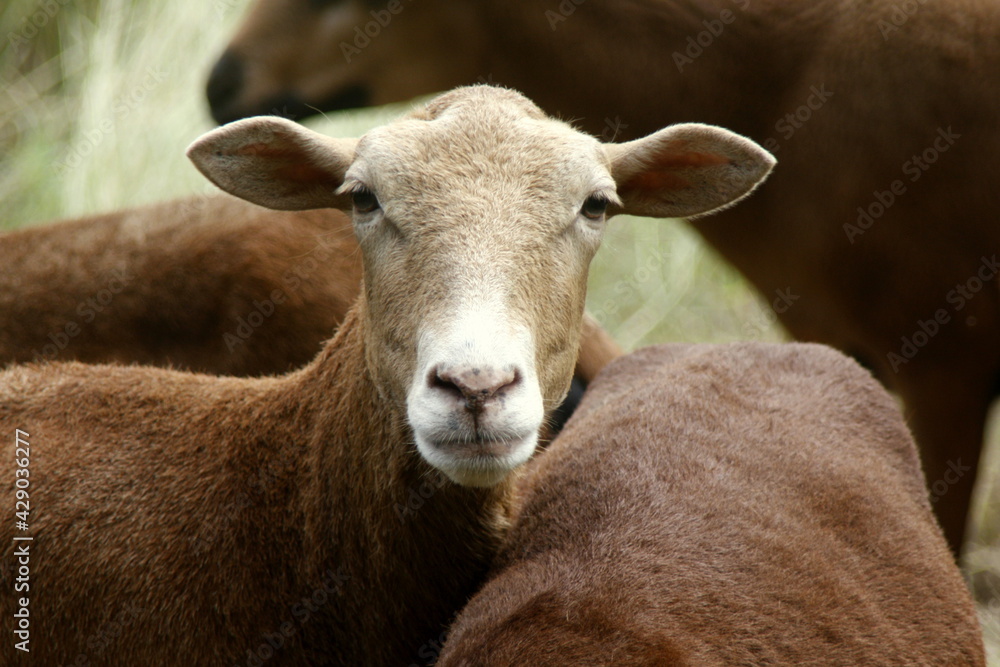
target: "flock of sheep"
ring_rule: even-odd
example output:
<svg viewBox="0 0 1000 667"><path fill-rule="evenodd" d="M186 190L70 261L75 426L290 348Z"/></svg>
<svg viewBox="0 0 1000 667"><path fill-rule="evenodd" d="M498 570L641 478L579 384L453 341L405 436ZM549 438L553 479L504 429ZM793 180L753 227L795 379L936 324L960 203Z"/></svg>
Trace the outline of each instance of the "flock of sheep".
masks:
<svg viewBox="0 0 1000 667"><path fill-rule="evenodd" d="M994 115L1000 96L987 82L1000 62L1000 8L985 0L921 3L746 0L396 2L258 0L208 81L211 111L223 125L193 142L187 156L224 194L30 228L0 236L0 416L11 519L3 525L5 665L985 665L975 608L957 565L974 475L954 475L956 460L974 467L1000 368L1000 294L995 279L997 197L988 181L1000 144ZM791 284L803 297L779 316L800 344L660 345L625 355L584 309L588 269L609 219L618 214L694 218L698 230L766 294ZM269 113L379 104L451 89L359 139L327 137ZM629 119L626 136L607 136L610 115ZM948 483L932 507L927 485ZM885 387L904 399L905 417Z"/></svg>

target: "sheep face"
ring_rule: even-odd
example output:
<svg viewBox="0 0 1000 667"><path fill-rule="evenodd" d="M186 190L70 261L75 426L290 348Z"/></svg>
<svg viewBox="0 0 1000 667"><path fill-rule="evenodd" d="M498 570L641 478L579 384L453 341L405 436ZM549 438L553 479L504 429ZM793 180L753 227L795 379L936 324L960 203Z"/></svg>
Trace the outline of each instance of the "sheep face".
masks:
<svg viewBox="0 0 1000 667"><path fill-rule="evenodd" d="M424 457L458 483L473 485L492 485L531 455L547 408L554 408L566 393L576 359L588 266L602 238L607 203L617 200L608 162L599 142L547 117L517 94L482 87L462 90L439 99L405 120L371 132L361 141L342 190L353 194L355 228L363 251L369 339L367 360L392 400L405 402L418 449Z"/></svg>
<svg viewBox="0 0 1000 667"><path fill-rule="evenodd" d="M226 190L272 208L340 207L351 211L364 260L364 321L366 365L384 399L405 413L421 456L457 483L472 486L492 486L532 455L546 411L557 406L569 387L577 354L589 263L600 244L607 215L623 211L656 216L698 214L723 206L746 194L768 172L773 161L760 147L723 130L698 125L676 126L635 142L609 146L547 117L525 97L508 90L479 86L451 91L396 122L370 132L360 140L331 140L279 119L249 119L216 130L194 144L188 153L206 175Z"/></svg>

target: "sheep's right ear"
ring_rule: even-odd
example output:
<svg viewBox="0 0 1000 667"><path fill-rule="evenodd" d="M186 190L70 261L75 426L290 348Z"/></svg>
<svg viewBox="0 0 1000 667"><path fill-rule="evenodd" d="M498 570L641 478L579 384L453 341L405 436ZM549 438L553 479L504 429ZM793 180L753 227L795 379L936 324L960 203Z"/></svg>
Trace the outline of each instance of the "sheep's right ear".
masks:
<svg viewBox="0 0 1000 667"><path fill-rule="evenodd" d="M209 132L198 139L187 149L187 155L202 174L224 191L261 206L279 210L301 210L323 208L351 209L350 195L336 194L354 157L358 139L335 139L322 135L283 118L264 116L236 121Z"/></svg>

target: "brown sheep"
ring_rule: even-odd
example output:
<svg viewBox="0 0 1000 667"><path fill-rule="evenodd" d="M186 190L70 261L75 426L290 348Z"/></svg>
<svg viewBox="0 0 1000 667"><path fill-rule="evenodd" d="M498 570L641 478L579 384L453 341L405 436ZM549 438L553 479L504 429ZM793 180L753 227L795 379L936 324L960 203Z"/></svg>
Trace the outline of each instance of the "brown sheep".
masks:
<svg viewBox="0 0 1000 667"><path fill-rule="evenodd" d="M973 603L933 515L914 443L891 397L857 364L829 348L811 344L735 344L726 346L670 345L644 349L614 362L595 380L562 434L531 465L518 485L519 507L489 580L460 614L446 643L437 667L593 666L840 665L970 666L986 664Z"/></svg>
<svg viewBox="0 0 1000 667"><path fill-rule="evenodd" d="M167 202L22 229L0 235L0 255L6 270L0 274L0 363L52 360L77 360L89 363L115 362L167 366L214 374L253 376L288 372L312 360L335 331L357 294L361 278L360 256L348 216L338 210L272 211L225 194Z"/></svg>

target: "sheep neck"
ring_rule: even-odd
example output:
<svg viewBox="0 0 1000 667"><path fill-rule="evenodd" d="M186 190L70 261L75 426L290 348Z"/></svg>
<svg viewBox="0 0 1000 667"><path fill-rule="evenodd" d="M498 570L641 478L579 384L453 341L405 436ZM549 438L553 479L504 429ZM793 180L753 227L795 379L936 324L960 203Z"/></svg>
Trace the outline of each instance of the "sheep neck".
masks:
<svg viewBox="0 0 1000 667"><path fill-rule="evenodd" d="M424 462L416 450L405 416L405 407L383 401L365 364L363 303L350 311L337 335L308 367L289 377L296 390L288 395L290 409L297 410L295 419L307 444L304 454L305 483L300 491L304 531L304 556L313 578L320 582L328 572L338 573L345 586L366 592L342 596L343 603L330 611L328 621L346 636L385 637L383 657L374 661L371 655L344 657L349 664L392 664L414 660L427 643L438 641L451 618L478 586L508 524L511 480L487 490L456 486Z"/></svg>

